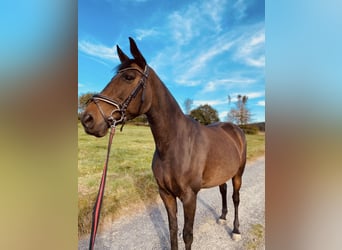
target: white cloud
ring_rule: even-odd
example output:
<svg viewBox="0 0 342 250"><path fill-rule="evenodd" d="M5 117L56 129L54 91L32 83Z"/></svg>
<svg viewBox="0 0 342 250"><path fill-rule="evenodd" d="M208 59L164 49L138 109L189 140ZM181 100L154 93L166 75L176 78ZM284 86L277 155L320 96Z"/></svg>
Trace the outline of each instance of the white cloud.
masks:
<svg viewBox="0 0 342 250"><path fill-rule="evenodd" d="M207 104L211 106L226 104L229 102L226 100L222 100L222 99L220 100L194 100L193 103L194 106L204 105Z"/></svg>
<svg viewBox="0 0 342 250"><path fill-rule="evenodd" d="M206 85L202 91L202 93L214 92L215 91L220 88L226 87L227 88L232 85L235 84L247 84L254 83L255 81L254 79L244 78L231 78L229 79L224 79L213 81L211 81Z"/></svg>
<svg viewBox="0 0 342 250"><path fill-rule="evenodd" d="M175 82L178 84L185 86L197 86L202 82L199 80L192 80L184 78L178 78L180 79L176 79Z"/></svg>
<svg viewBox="0 0 342 250"><path fill-rule="evenodd" d="M260 56L260 57L255 59L251 58L246 58L246 63L251 66L260 67L264 67L265 65L265 56Z"/></svg>
<svg viewBox="0 0 342 250"><path fill-rule="evenodd" d="M198 34L193 27L194 23L194 19L187 15L179 13L180 12L175 12L171 14L170 13L169 19L171 31L172 32L171 34L173 38L178 44L182 45L188 43L193 37L194 36Z"/></svg>
<svg viewBox="0 0 342 250"><path fill-rule="evenodd" d="M249 92L251 93L242 94L248 96L249 99L259 98L260 97L264 97L265 95L265 93L263 92Z"/></svg>
<svg viewBox="0 0 342 250"><path fill-rule="evenodd" d="M213 40L212 44L203 44L203 47L197 47L195 51L187 51L188 55L195 54L195 56L191 56L186 58L181 56L178 58L174 58L179 65L179 69L178 72L184 72L178 75L178 79L176 82L182 85L191 86L196 86L204 82L199 80L195 81L192 79L199 77L202 72L205 71L211 61L216 57L221 55L226 52L230 50L233 45L234 45L235 41L231 41L228 37L218 37Z"/></svg>
<svg viewBox="0 0 342 250"><path fill-rule="evenodd" d="M265 65L264 45L265 43L265 34L264 29L263 29L256 31L251 37L243 38L242 38L240 43L241 45L237 50L237 51L235 55L236 59L241 60L246 64L251 66L258 67L264 67Z"/></svg>
<svg viewBox="0 0 342 250"><path fill-rule="evenodd" d="M205 0L188 5L187 8L172 13L168 16L169 22L169 27L171 31L172 37L178 45L182 45L186 44L191 41L194 37L199 36L205 31L207 32L210 31L216 33L220 32L222 30L221 26L222 16L224 14L225 6L227 2L226 0L214 0L209 3Z"/></svg>
<svg viewBox="0 0 342 250"><path fill-rule="evenodd" d="M78 42L78 49L82 52L88 55L102 59L114 61L118 59L117 55L116 54L116 46L110 47L100 44L95 44L88 41L82 40Z"/></svg>
<svg viewBox="0 0 342 250"><path fill-rule="evenodd" d="M244 1L245 0L239 0L233 5L235 16L238 20L241 19L245 17L246 5Z"/></svg>
<svg viewBox="0 0 342 250"><path fill-rule="evenodd" d="M223 12L225 9L225 7L224 7L227 2L226 0L213 0L211 1L204 1L202 5L202 13L204 13L208 15L213 22L213 25L211 26L215 27L216 32L220 32L222 30L221 25L222 18Z"/></svg>
<svg viewBox="0 0 342 250"><path fill-rule="evenodd" d="M218 43L216 43L212 46L206 49L203 53L199 54L196 58L193 59L193 64L188 71L188 74L192 75L196 73L202 69L207 65L208 61L212 59L216 56L220 54L229 50L232 46L234 42L228 42L224 40L223 41L218 39Z"/></svg>
<svg viewBox="0 0 342 250"><path fill-rule="evenodd" d="M259 106L265 106L265 100L261 100L263 101L258 101L257 104Z"/></svg>
<svg viewBox="0 0 342 250"><path fill-rule="evenodd" d="M154 36L158 34L158 32L153 28L151 29L136 29L135 31L136 35L136 39L140 41L141 40L145 38L150 36Z"/></svg>

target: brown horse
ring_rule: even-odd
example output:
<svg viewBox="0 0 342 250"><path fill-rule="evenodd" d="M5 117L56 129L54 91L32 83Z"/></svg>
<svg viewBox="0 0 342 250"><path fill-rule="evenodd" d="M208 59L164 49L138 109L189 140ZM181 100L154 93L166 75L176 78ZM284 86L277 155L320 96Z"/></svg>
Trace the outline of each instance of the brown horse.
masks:
<svg viewBox="0 0 342 250"><path fill-rule="evenodd" d="M87 106L82 118L82 123L87 133L99 137L105 136L109 127L134 118L141 114L146 114L155 142L155 150L152 165L153 172L159 188L159 192L167 211L169 224L171 249L178 249L177 231L178 233L176 197L183 202L184 216L183 238L186 249L190 249L193 241L193 226L195 214L197 194L201 188L219 187L222 198L222 214L219 219L226 219L227 209L226 195L227 191L227 180L232 178L233 190L232 196L235 210L234 225L232 236L240 236L238 214L240 184L246 161L246 142L244 134L238 126L228 123L217 123L207 126L203 126L196 121L184 115L176 101L154 71L147 64L133 39L129 37L131 54L135 57L131 60L117 45L117 50L121 63L118 68L118 72L99 95L94 95Z"/></svg>

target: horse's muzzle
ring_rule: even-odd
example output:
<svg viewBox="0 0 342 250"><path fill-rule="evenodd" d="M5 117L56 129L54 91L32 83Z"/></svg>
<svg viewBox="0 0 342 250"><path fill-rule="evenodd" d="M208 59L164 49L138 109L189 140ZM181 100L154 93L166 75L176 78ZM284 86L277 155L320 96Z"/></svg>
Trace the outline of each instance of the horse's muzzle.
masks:
<svg viewBox="0 0 342 250"><path fill-rule="evenodd" d="M84 113L82 116L81 121L82 124L85 129L89 129L93 128L95 123L94 119L92 115L88 113Z"/></svg>
<svg viewBox="0 0 342 250"><path fill-rule="evenodd" d="M92 114L90 113L84 113L81 119L81 122L83 126L86 133L98 137L102 137L106 135L109 127L107 123L96 124L95 120Z"/></svg>

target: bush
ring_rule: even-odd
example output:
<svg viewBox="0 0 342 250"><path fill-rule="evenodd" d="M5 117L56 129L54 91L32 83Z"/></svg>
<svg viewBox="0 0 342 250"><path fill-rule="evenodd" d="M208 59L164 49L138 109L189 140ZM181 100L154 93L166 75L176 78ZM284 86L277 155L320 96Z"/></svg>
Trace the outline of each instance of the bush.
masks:
<svg viewBox="0 0 342 250"><path fill-rule="evenodd" d="M245 134L248 134L253 135L258 134L259 130L260 129L256 126L252 125L239 125L239 127L243 130Z"/></svg>

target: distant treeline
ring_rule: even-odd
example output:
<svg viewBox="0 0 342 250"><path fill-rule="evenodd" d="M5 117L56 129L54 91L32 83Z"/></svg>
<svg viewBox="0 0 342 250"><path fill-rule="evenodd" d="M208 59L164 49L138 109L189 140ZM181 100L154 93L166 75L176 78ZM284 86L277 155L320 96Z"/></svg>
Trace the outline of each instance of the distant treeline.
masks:
<svg viewBox="0 0 342 250"><path fill-rule="evenodd" d="M254 123L248 124L252 126L258 127L259 131L264 132L265 132L265 122L261 122L257 123Z"/></svg>
<svg viewBox="0 0 342 250"><path fill-rule="evenodd" d="M261 122L257 123L253 123L245 125L239 125L239 127L243 129L243 131L247 134L257 134L259 132L265 132L265 122Z"/></svg>

